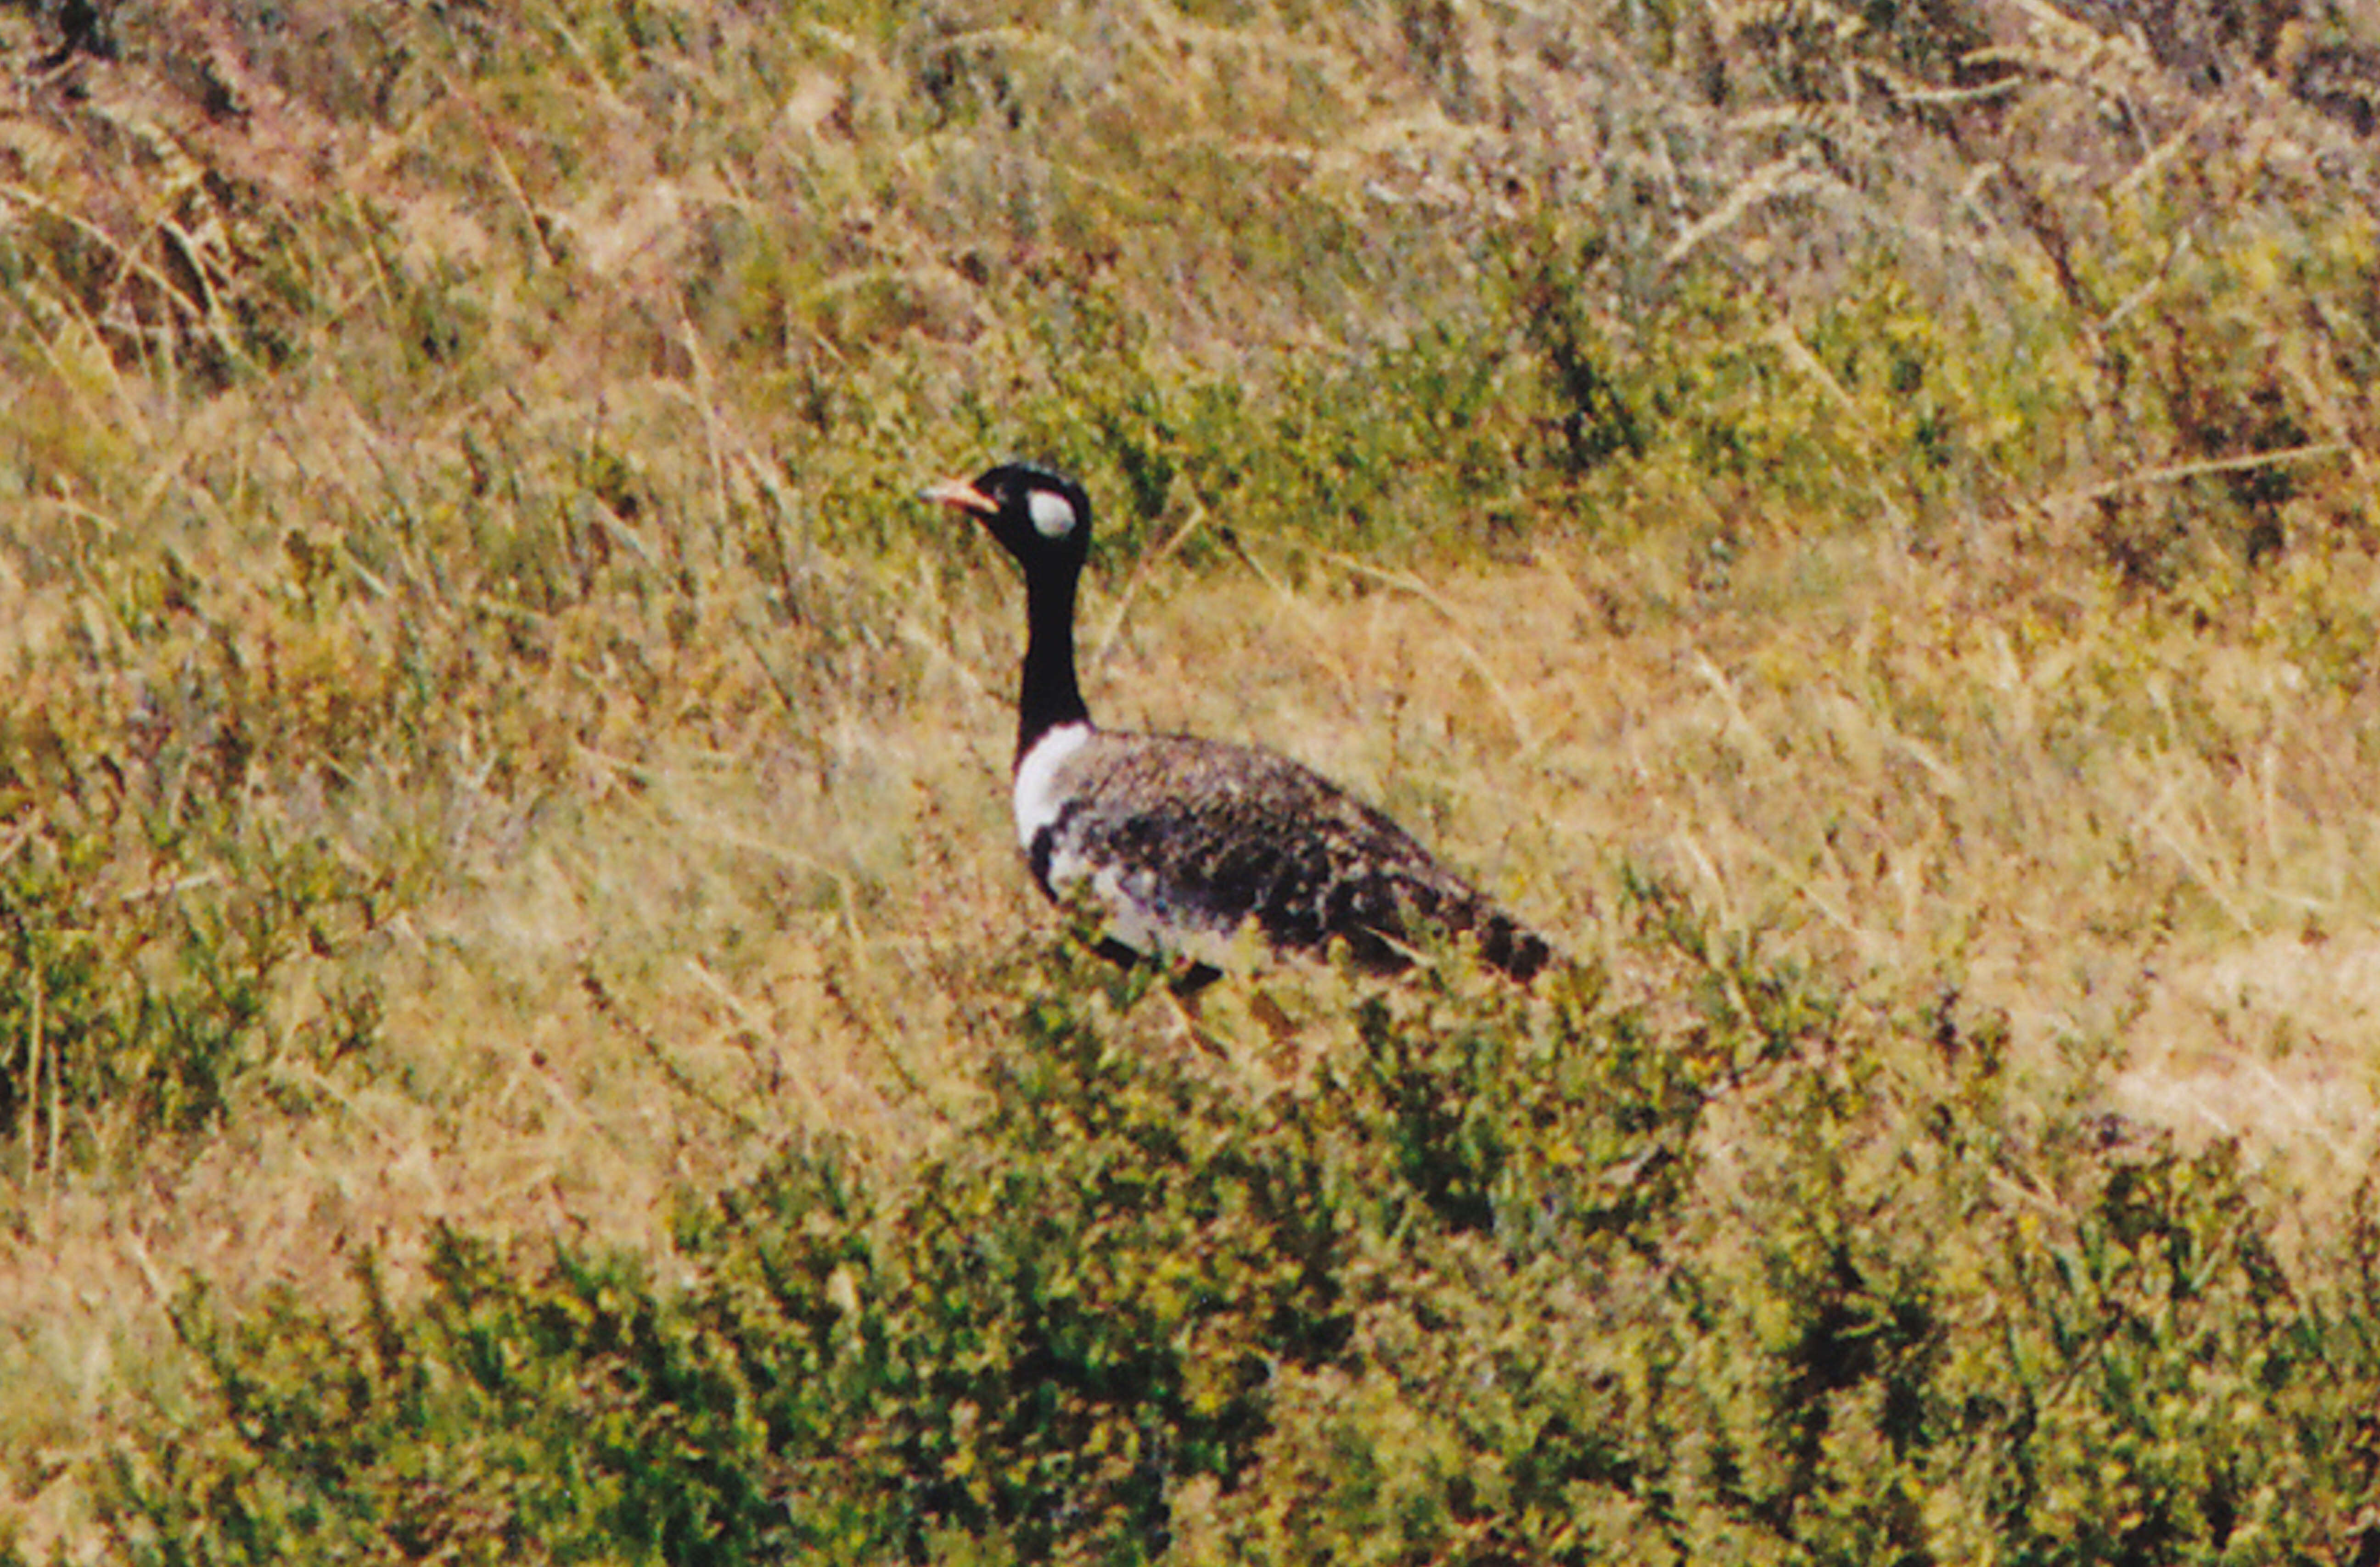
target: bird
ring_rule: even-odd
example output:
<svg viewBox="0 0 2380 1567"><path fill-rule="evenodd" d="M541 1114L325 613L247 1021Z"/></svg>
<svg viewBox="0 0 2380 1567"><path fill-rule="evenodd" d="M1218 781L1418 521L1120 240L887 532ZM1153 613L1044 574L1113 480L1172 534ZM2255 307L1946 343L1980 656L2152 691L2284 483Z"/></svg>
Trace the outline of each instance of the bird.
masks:
<svg viewBox="0 0 2380 1567"><path fill-rule="evenodd" d="M1249 930L1273 951L1322 958L1338 942L1359 971L1391 976L1412 968L1421 947L1468 934L1486 966L1526 986L1555 958L1550 943L1439 863L1390 817L1299 763L1269 750L1181 735L1108 731L1094 723L1078 685L1074 613L1092 532L1092 507L1081 484L1046 467L1012 460L973 479L932 484L926 497L978 521L1022 569L1026 612L1012 775L1014 829L1037 885L1055 903L1086 897L1105 927L1100 950L1122 961L1184 965L1194 984L1217 978Z"/></svg>

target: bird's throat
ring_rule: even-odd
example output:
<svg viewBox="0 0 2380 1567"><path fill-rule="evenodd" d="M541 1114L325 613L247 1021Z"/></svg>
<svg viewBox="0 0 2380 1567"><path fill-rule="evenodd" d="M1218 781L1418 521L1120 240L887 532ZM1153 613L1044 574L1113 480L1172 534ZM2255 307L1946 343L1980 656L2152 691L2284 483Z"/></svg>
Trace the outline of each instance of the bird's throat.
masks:
<svg viewBox="0 0 2380 1567"><path fill-rule="evenodd" d="M1074 625L1076 578L1071 575L1057 578L1027 577L1027 637L1017 707L1019 722L1016 759L1020 764L1036 742L1050 730L1062 724L1088 722L1087 710L1080 692L1075 667Z"/></svg>

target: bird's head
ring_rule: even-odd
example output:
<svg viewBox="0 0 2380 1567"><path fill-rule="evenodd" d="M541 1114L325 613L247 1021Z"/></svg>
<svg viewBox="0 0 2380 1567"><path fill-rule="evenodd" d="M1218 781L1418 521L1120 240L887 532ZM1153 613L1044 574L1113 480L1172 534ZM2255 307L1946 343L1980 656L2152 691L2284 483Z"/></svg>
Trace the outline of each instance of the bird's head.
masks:
<svg viewBox="0 0 2380 1567"><path fill-rule="evenodd" d="M953 480L936 484L925 492L928 498L976 517L1024 568L1029 578L1058 570L1078 570L1087 555L1092 517L1087 494L1075 481L1041 467L1010 462L991 468L971 481Z"/></svg>

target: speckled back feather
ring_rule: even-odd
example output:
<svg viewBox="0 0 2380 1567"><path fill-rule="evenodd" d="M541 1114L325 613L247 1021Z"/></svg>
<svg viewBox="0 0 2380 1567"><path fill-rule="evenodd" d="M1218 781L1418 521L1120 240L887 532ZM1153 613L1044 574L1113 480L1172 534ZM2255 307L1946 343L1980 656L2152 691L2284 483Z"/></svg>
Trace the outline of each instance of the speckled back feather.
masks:
<svg viewBox="0 0 2380 1567"><path fill-rule="evenodd" d="M1415 941L1471 934L1488 964L1525 982L1551 957L1546 942L1445 869L1388 817L1295 762L1269 752L1188 736L1098 734L1071 755L1055 780L1066 805L1027 846L1038 881L1055 897L1084 879L1144 937L1179 947L1186 937L1229 938L1250 920L1275 947L1315 954L1342 939L1357 966L1383 974L1409 967Z"/></svg>

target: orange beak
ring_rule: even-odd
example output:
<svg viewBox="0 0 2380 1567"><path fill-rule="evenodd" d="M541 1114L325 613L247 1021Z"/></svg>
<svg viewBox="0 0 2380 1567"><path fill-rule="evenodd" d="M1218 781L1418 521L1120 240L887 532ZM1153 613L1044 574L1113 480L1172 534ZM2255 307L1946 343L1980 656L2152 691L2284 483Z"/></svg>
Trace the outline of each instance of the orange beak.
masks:
<svg viewBox="0 0 2380 1567"><path fill-rule="evenodd" d="M970 483L960 480L945 480L931 485L923 492L924 498L940 503L955 510L969 512L986 518L997 515L999 506Z"/></svg>

